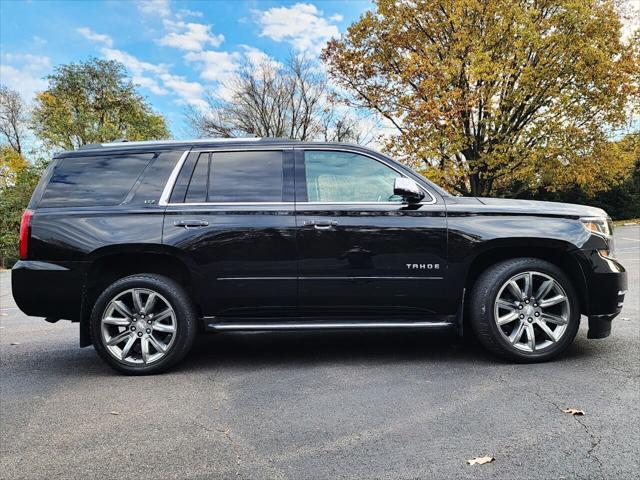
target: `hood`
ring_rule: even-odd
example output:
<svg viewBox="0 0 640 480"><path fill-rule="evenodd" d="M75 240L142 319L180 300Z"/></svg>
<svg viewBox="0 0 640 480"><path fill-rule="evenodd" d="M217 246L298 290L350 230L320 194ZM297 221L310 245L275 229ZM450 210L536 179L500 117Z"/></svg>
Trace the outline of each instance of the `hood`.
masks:
<svg viewBox="0 0 640 480"><path fill-rule="evenodd" d="M494 207L501 212L526 213L530 214L553 215L575 217L608 217L607 213L600 208L576 204L530 200L519 200L500 198L476 197L476 200L489 207Z"/></svg>

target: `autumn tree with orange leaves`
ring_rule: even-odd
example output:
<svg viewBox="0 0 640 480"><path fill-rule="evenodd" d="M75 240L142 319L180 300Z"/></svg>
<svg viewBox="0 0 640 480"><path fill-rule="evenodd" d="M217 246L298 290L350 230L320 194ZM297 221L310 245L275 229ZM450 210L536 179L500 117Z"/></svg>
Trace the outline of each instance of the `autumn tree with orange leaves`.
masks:
<svg viewBox="0 0 640 480"><path fill-rule="evenodd" d="M377 0L375 11L365 13L341 38L332 40L322 53L330 75L346 92L344 102L376 111L396 128L398 134L386 138L387 150L401 160L418 165L426 175L451 190L467 195L484 196L515 183L533 189L543 186L575 185L596 190L609 184L630 167L628 156L611 154L609 147L617 129L625 125L638 101L639 59L638 32L624 42L621 33L621 14L614 0Z"/></svg>

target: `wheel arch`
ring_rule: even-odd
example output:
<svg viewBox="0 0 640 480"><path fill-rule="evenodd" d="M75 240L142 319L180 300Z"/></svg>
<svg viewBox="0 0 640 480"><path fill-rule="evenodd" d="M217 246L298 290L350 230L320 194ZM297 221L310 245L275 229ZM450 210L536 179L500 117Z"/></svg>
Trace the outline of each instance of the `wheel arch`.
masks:
<svg viewBox="0 0 640 480"><path fill-rule="evenodd" d="M586 278L579 260L575 254L576 247L567 242L557 240L547 241L543 239L524 239L524 241L515 241L511 242L497 241L492 242L481 252L476 255L470 263L465 282L465 289L469 292L483 271L495 264L502 261L515 258L530 257L545 260L561 268L572 283L578 295L581 313L586 313L588 306L588 295Z"/></svg>
<svg viewBox="0 0 640 480"><path fill-rule="evenodd" d="M117 280L133 274L146 273L153 273L163 275L173 279L185 288L195 305L197 312L201 315L199 303L194 292L194 280L189 267L189 260L183 256L179 250L169 246L161 245L137 244L126 244L101 248L91 253L89 257L89 265L86 271L82 299L80 319L80 347L91 346L89 331L89 318L96 299L105 288Z"/></svg>

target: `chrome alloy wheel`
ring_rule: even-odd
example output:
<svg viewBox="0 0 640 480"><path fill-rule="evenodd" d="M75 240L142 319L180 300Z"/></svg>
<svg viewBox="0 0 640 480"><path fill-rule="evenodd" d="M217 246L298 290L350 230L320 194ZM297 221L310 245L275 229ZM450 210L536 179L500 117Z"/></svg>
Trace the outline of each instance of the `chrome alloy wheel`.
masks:
<svg viewBox="0 0 640 480"><path fill-rule="evenodd" d="M108 352L118 360L131 364L148 364L158 361L168 353L174 342L177 328L176 315L170 303L160 294L152 290L144 288L133 288L121 292L109 302L101 318L101 333L104 344Z"/></svg>
<svg viewBox="0 0 640 480"><path fill-rule="evenodd" d="M494 307L494 319L499 330L504 338L516 349L527 352L533 352L543 350L558 342L566 332L570 316L570 304L569 299L565 291L557 281L548 275L540 272L528 271L516 275L509 279L499 290Z"/></svg>

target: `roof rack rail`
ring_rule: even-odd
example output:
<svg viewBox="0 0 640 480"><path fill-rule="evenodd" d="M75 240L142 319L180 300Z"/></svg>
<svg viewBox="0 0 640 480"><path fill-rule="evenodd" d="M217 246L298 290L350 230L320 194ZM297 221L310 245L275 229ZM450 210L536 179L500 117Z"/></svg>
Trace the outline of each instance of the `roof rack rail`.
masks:
<svg viewBox="0 0 640 480"><path fill-rule="evenodd" d="M184 140L160 140L138 141L118 141L99 144L103 147L116 146L122 146L123 142L127 144L126 146L148 145L163 144L189 144L234 142L253 141L262 140L258 137L238 137L234 138L208 138Z"/></svg>
<svg viewBox="0 0 640 480"><path fill-rule="evenodd" d="M130 147L152 145L169 145L219 143L235 143L256 141L263 142L298 142L298 140L294 140L282 137L234 137L230 138L209 138L178 140L160 140L138 141L130 141L126 139L119 139L111 142L99 143L95 143L83 145L78 148L80 150L105 148L106 147L115 147L119 146L126 147Z"/></svg>

